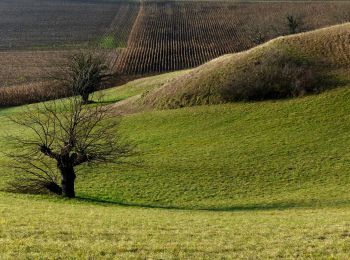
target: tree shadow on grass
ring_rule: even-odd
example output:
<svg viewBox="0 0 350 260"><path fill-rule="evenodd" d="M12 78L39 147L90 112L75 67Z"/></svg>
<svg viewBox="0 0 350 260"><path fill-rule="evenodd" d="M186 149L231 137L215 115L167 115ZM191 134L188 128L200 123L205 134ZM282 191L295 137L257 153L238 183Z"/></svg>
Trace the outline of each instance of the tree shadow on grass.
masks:
<svg viewBox="0 0 350 260"><path fill-rule="evenodd" d="M118 201L111 201L95 198L77 197L76 200L83 202L93 203L95 204L108 206L113 205L118 206L139 208L158 209L176 210L201 211L226 212L252 211L257 211L280 210L308 208L310 209L314 208L327 207L335 207L348 206L350 205L350 201L346 200L338 201L330 203L322 203L318 202L317 204L312 202L312 201L300 203L296 202L285 202L265 204L251 204L235 206L225 207L187 207L171 206L148 204L137 203L133 203Z"/></svg>
<svg viewBox="0 0 350 260"><path fill-rule="evenodd" d="M97 101L93 100L90 100L86 105L94 107L92 106L96 105L107 105L114 104L123 100L125 99L114 99L112 100L101 100Z"/></svg>

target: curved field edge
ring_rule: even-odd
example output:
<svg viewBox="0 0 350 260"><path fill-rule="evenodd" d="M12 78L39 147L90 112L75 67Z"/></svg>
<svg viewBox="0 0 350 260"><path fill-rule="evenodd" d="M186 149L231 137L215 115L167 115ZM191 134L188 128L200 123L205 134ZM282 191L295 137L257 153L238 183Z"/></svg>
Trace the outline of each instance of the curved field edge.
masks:
<svg viewBox="0 0 350 260"><path fill-rule="evenodd" d="M130 140L137 145L140 155L132 160L143 162L140 167L118 166L104 165L98 168L83 167L77 181L77 196L94 201L105 201L127 205L135 205L153 207L232 210L239 209L331 206L348 205L350 197L348 191L350 184L350 176L348 172L350 164L350 153L348 149L350 142L350 118L348 112L350 108L350 89L345 87L317 95L298 99L275 102L244 103L196 107L174 110L147 112L124 116L121 125L121 131ZM4 135L9 132L26 134L26 132L6 120L5 116L20 112L20 107L1 111L1 145L4 150L9 149ZM7 182L13 178L14 172L3 167L7 160L2 155L0 159L2 166L0 188L4 188Z"/></svg>
<svg viewBox="0 0 350 260"><path fill-rule="evenodd" d="M254 73L258 74L261 66L271 57L275 57L277 52L282 52L289 59L301 60L307 62L314 73L318 73L321 78L332 78L331 88L349 81L350 61L350 34L349 32L350 24L348 23L309 32L275 39L267 43L247 51L235 54L226 55L211 61L178 77L159 88L153 90L138 99L122 105L116 105L116 109L120 110L133 108L134 111L141 111L147 109L154 109L175 108L206 104L215 104L226 103L232 101L236 89L244 89L248 87L244 85L244 80L253 77L259 78Z"/></svg>
<svg viewBox="0 0 350 260"><path fill-rule="evenodd" d="M348 88L334 90L320 95L287 101L206 106L167 111L148 112L125 117L122 123L123 132L138 145L143 154L138 159L143 160L143 167L134 169L126 167L119 169L108 168L95 170L85 169L87 174L78 185L81 196L127 204L181 208L195 208L228 209L258 207L269 207L330 205L347 204L350 198L347 194L350 182L348 171L350 164L350 154L347 148L350 141L350 120L348 115L350 92ZM98 186L97 182L104 183Z"/></svg>
<svg viewBox="0 0 350 260"><path fill-rule="evenodd" d="M77 186L78 196L93 201L108 201L114 203L152 207L229 210L259 208L274 208L340 205L348 205L350 196L347 192L350 178L348 172L350 162L349 147L350 120L348 115L350 90L347 86L321 94L297 99L274 102L244 103L196 107L166 111L146 112L125 116L121 125L121 130L127 138L135 143L140 151L140 155L132 159L142 162L142 167L114 167L107 165L96 168L81 168L83 174L79 176ZM140 95L171 83L178 78L191 72L183 71L135 81L122 87L104 91L106 104ZM0 110L1 122L1 144L5 152L9 148L6 139L6 133L17 133L28 134L7 120L4 116L22 112L20 107ZM7 160L2 156L0 160L2 166L0 188L4 188L7 182L13 178L14 173L9 169L3 168Z"/></svg>
<svg viewBox="0 0 350 260"><path fill-rule="evenodd" d="M286 16L293 15L299 22L298 32L312 30L350 21L348 14L350 6L348 2L310 1L299 2L291 1L192 1L145 1L142 5L142 9L129 39L130 43L122 56L121 62L117 66L120 73L132 75L143 75L196 67L212 59L228 53L235 53L251 48L276 37L289 34Z"/></svg>

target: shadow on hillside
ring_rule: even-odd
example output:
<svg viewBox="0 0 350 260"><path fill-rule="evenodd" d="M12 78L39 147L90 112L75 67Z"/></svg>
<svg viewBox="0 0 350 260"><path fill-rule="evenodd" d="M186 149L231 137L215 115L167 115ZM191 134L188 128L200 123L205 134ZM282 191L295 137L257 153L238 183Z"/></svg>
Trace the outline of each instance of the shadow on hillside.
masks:
<svg viewBox="0 0 350 260"><path fill-rule="evenodd" d="M260 204L254 204L241 206L223 207L219 208L195 207L185 207L171 206L157 205L136 203L120 202L116 202L99 199L95 198L91 198L77 197L76 200L83 202L93 203L101 205L111 205L127 207L143 208L156 209L179 210L189 210L207 211L224 212L247 211L254 211L277 210L281 210L303 208L315 208L316 206L329 207L333 207L350 205L350 201L340 201L329 204L312 203L311 201L307 203L282 203Z"/></svg>

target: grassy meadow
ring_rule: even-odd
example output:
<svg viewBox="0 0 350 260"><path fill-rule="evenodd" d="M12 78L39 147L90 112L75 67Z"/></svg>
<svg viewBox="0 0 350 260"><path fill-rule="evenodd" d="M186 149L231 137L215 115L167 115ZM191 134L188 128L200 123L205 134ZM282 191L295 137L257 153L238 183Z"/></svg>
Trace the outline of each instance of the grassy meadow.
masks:
<svg viewBox="0 0 350 260"><path fill-rule="evenodd" d="M275 210L250 210L226 212L153 209L117 206L112 204L96 204L82 202L78 200L70 201L38 197L5 195L0 194L0 243L1 259L147 259L238 259L297 258L346 259L350 252L350 237L349 208L297 209Z"/></svg>
<svg viewBox="0 0 350 260"><path fill-rule="evenodd" d="M347 171L350 165L349 139L350 133L349 101L350 93L349 88L341 88L321 94L292 100L228 104L212 106L202 106L173 110L153 111L123 116L121 123L120 130L124 137L137 146L139 154L130 160L138 166L123 165L119 166L105 165L97 168L88 166L80 168L81 173L77 180L77 191L79 197L130 205L191 209L206 209L227 210L239 208L282 208L294 206L327 206L347 204L350 198L349 192L350 177ZM114 88L106 91L105 100L117 99L121 100L144 91L161 80L157 76L148 80L137 80L133 88ZM6 142L6 134L11 133L25 135L27 129L22 129L5 118L22 112L21 107L1 110L2 132L1 146L6 150L10 148ZM0 188L6 188L6 182L13 178L14 173L9 169L2 167L2 177L0 183ZM163 81L177 74L170 74L161 76ZM2 157L1 164L5 164L8 160Z"/></svg>
<svg viewBox="0 0 350 260"><path fill-rule="evenodd" d="M131 160L140 163L138 167L104 165L100 168L82 168L77 180L77 200L67 200L46 196L16 195L0 192L0 250L2 259L44 258L53 259L74 259L89 258L158 259L269 258L329 258L346 259L349 253L350 227L349 187L350 179L348 172L350 164L349 140L350 132L349 102L350 92L349 88L340 88L322 94L291 100L194 107L174 110L155 111L126 115L121 122L121 132L138 147L140 154ZM105 91L104 100L108 103L140 94L177 75L176 73L132 82L128 86ZM1 110L1 148L9 149L4 138L6 133L28 134L9 121L6 117L22 113L22 107ZM3 190L14 175L9 168L1 168L0 186ZM2 155L1 166L7 162Z"/></svg>
<svg viewBox="0 0 350 260"><path fill-rule="evenodd" d="M325 91L317 95L307 95L300 98L257 102L242 102L188 107L169 110L147 110L136 113L124 111L119 130L124 138L136 145L138 153L128 160L129 164L118 165L80 166L76 186L76 199L63 199L56 196L15 194L6 192L7 184L19 173L7 166L12 161L0 154L0 259L245 259L307 258L318 259L348 259L350 252L350 112L350 91L348 77L349 59L346 42L348 31L340 27L343 37L338 39L338 52L332 48L325 49L336 67L331 71L340 71L346 85ZM141 98L154 90L167 86L172 82L185 82L196 70L178 72L137 80L120 87L109 89L95 94L118 115L120 111L115 103ZM0 146L3 153L11 150L7 135L30 136L30 132L17 126L8 118L25 114L24 106L0 109ZM316 54L323 50L323 44L308 44ZM307 40L311 42L318 38L311 35ZM328 30L320 30L324 35ZM200 69L201 75L207 74ZM112 120L119 120L116 115Z"/></svg>

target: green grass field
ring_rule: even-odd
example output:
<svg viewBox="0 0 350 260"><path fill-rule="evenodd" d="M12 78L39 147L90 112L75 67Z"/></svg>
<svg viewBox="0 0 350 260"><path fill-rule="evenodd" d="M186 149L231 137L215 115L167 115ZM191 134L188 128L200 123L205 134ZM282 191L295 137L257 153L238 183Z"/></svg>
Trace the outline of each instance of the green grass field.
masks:
<svg viewBox="0 0 350 260"><path fill-rule="evenodd" d="M33 258L50 258L73 259L90 257L95 258L197 258L208 259L224 257L235 258L317 257L322 258L345 258L349 253L350 215L349 198L350 178L348 172L350 164L349 140L350 132L349 102L350 92L349 88L341 88L318 95L292 100L269 102L230 104L141 113L126 116L122 122L121 131L137 145L141 153L134 161L142 161L141 167L117 167L106 166L96 169L83 168L76 187L79 199L71 201L43 196L14 195L0 192L0 250L4 259ZM120 100L141 93L164 80L177 75L171 74L130 83L128 88L117 88L106 91L105 100ZM16 132L26 134L7 120L6 116L21 113L21 108L1 109L1 133ZM3 189L14 174L9 170L2 167L0 184ZM2 138L1 147L7 149L6 140ZM5 164L5 158L1 157L1 164ZM166 207L159 210L153 207Z"/></svg>
<svg viewBox="0 0 350 260"><path fill-rule="evenodd" d="M0 209L0 243L1 259L146 259L233 259L242 258L247 259L290 258L348 259L350 237L349 208L266 210L248 210L232 212L165 210L115 206L111 204L94 204L77 201L66 201L36 197L15 196L1 194Z"/></svg>
<svg viewBox="0 0 350 260"><path fill-rule="evenodd" d="M0 155L0 259L197 259L264 259L289 258L348 259L350 252L350 112L350 89L349 85L327 91L322 94L287 100L196 106L178 109L146 111L124 115L119 128L124 137L137 146L138 154L129 160L135 165L103 165L99 167L81 167L76 184L77 199L67 200L54 196L13 194L5 192L8 183L16 174L13 169L4 166L10 162L5 156ZM170 83L175 78L186 77L187 70L134 81L120 87L109 89L102 92L103 102L112 108L115 102L139 97ZM23 114L23 107L14 107L0 110L0 145L2 151L10 151L7 134L27 136L31 133L11 122L8 117Z"/></svg>

